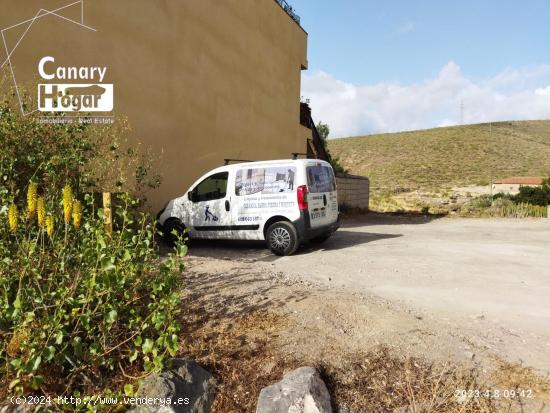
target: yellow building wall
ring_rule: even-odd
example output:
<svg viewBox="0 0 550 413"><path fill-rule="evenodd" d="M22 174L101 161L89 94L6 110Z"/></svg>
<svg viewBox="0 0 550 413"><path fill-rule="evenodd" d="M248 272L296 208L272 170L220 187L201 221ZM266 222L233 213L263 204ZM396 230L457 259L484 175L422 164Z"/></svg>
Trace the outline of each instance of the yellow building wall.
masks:
<svg viewBox="0 0 550 413"><path fill-rule="evenodd" d="M181 195L194 180L210 169L222 164L224 158L261 160L290 157L291 152L306 152L303 127L299 124L300 70L307 67L307 34L272 0L86 0L81 3L56 12L97 30L97 32L44 12L32 24L11 57L18 84L29 88L31 92L36 88L38 61L44 56L54 56L58 66L107 66L107 72L104 83L114 83L114 115L128 117L132 130L132 140L152 149L163 157L156 172L162 175L163 185L148 196L155 212L169 199ZM0 29L36 16L40 9L51 11L74 2L69 0L0 0ZM27 25L4 31L9 50L17 42ZM7 54L1 46L0 65Z"/></svg>

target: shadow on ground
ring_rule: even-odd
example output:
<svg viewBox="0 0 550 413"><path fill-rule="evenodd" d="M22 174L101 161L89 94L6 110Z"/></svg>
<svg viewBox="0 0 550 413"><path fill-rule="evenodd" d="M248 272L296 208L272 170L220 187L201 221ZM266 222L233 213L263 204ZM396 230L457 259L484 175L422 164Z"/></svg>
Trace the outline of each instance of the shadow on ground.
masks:
<svg viewBox="0 0 550 413"><path fill-rule="evenodd" d="M345 215L343 221L343 227L349 228L367 225L413 225L426 224L439 219L446 217L446 214L425 214L413 211L411 212L389 212L385 213L377 212L370 212L362 214L357 214Z"/></svg>
<svg viewBox="0 0 550 413"><path fill-rule="evenodd" d="M330 238L322 244L307 243L300 248L296 254L306 254L321 250L327 251L344 249L380 240L401 237L401 234L353 231L353 229L367 227L371 225L413 225L426 224L445 216L445 215L410 213L382 213L370 212L368 213L344 217L341 228ZM267 249L264 241L236 240L191 240L189 252L190 256L216 258L239 259L256 259L272 261L278 258ZM166 244L161 242L161 254L166 254L169 250Z"/></svg>
<svg viewBox="0 0 550 413"><path fill-rule="evenodd" d="M320 250L330 251L343 249L381 240L400 237L403 235L401 234L370 233L366 232L350 231L345 228L344 229L340 229L334 234L328 240L321 244L309 243L304 245L298 250L296 254L305 254Z"/></svg>
<svg viewBox="0 0 550 413"><path fill-rule="evenodd" d="M223 259L257 259L267 255L271 255L271 253L266 247L265 242L261 241L229 240L192 240L189 249L189 255L196 257L203 257Z"/></svg>
<svg viewBox="0 0 550 413"><path fill-rule="evenodd" d="M221 240L192 240L188 254L195 257L205 257L223 259L250 259L272 261L280 258L270 252L263 241ZM313 242L304 244L300 248L295 254L299 255L311 253L320 250L328 251L349 248L371 242L403 236L399 234L368 233L364 232L351 231L344 228L339 230L323 243L319 244Z"/></svg>

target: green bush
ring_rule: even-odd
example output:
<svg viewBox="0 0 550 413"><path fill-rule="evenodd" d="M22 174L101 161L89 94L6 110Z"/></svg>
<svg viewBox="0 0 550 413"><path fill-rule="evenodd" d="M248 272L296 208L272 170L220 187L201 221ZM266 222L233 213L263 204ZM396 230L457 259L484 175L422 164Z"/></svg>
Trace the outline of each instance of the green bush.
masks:
<svg viewBox="0 0 550 413"><path fill-rule="evenodd" d="M538 187L534 187L524 186L519 188L519 194L513 195L498 193L493 196L494 199L508 199L516 203L526 203L534 205L542 206L546 206L550 205L550 177L549 179L544 180L542 186Z"/></svg>
<svg viewBox="0 0 550 413"><path fill-rule="evenodd" d="M155 241L155 223L153 218L139 211L140 200L121 191L124 187L138 193L140 187L153 185L159 180L148 173L151 164L119 138L126 128L124 121L111 128L99 126L40 124L35 116L23 117L14 101L14 93L0 95L0 395L5 391L22 394L36 392L71 395L117 392L134 380L130 376L159 369L167 356L177 352L179 287L177 281L186 247L177 242L175 251L164 260L160 260ZM113 232L105 229L103 211L94 200L94 193L102 190L119 192L113 203Z"/></svg>
<svg viewBox="0 0 550 413"><path fill-rule="evenodd" d="M521 187L519 193L515 195L504 194L500 193L494 195L492 208L497 216L522 218L525 217L547 217L548 213L547 205L550 205L550 178L543 181L542 187Z"/></svg>
<svg viewBox="0 0 550 413"><path fill-rule="evenodd" d="M181 244L175 254L158 265L154 239L155 223L148 215L132 212L137 201L123 194L112 210L118 224L111 235L105 228L102 209L95 210L92 195L84 196L82 212L66 211L72 207L55 194L47 194L46 206L33 209L17 204L3 205L0 235L0 325L4 332L0 349L0 362L6 376L12 379L10 388L19 393L45 385L50 388L63 382L69 391L83 390L86 377L101 383L116 371L122 371L132 363L137 363L145 371L160 369L166 355L175 355L178 348L176 316L179 302L177 276L182 269L177 258L186 252ZM72 200L73 207L80 204Z"/></svg>
<svg viewBox="0 0 550 413"><path fill-rule="evenodd" d="M480 196L463 205L460 212L464 216L497 217L525 218L530 217L540 218L547 217L547 206L542 206L521 202L515 202L514 196L503 194L496 194L495 196L485 195Z"/></svg>
<svg viewBox="0 0 550 413"><path fill-rule="evenodd" d="M489 195L481 195L481 196L474 198L471 202L472 207L477 209L482 208L487 208L492 206L493 200L491 196Z"/></svg>
<svg viewBox="0 0 550 413"><path fill-rule="evenodd" d="M456 208L460 215L465 216L491 216L496 202L491 195L486 195L484 194L469 200L465 204L461 205Z"/></svg>
<svg viewBox="0 0 550 413"><path fill-rule="evenodd" d="M498 197L493 200L492 207L494 209L500 209L505 208L511 206L515 205L514 204L513 200L508 196L501 196L503 197Z"/></svg>
<svg viewBox="0 0 550 413"><path fill-rule="evenodd" d="M550 185L546 184L541 187L521 187L519 193L512 198L515 202L522 203L527 203L540 206L545 206L550 205Z"/></svg>

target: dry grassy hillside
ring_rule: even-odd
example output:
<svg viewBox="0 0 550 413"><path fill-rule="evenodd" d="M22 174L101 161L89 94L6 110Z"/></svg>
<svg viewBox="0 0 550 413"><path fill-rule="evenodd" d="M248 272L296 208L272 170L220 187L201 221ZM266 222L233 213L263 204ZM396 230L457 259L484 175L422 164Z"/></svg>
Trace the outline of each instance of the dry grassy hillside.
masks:
<svg viewBox="0 0 550 413"><path fill-rule="evenodd" d="M474 186L488 186L491 180L517 175L550 175L550 120L543 121L521 121L468 125L398 133L375 135L329 140L329 148L332 154L340 158L341 163L353 174L364 175L371 177L373 199L375 203L382 198L399 194L414 193L428 195L447 193L455 187Z"/></svg>

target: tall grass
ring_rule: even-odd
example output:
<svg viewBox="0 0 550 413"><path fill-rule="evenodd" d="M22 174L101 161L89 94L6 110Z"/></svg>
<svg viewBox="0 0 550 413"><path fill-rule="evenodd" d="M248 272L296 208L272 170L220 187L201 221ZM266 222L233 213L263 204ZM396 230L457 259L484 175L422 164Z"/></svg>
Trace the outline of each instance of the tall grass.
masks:
<svg viewBox="0 0 550 413"><path fill-rule="evenodd" d="M548 208L544 206L533 205L526 203L519 203L517 204L509 204L504 206L500 208L501 216L504 217L525 218L529 217L540 218L548 218Z"/></svg>

